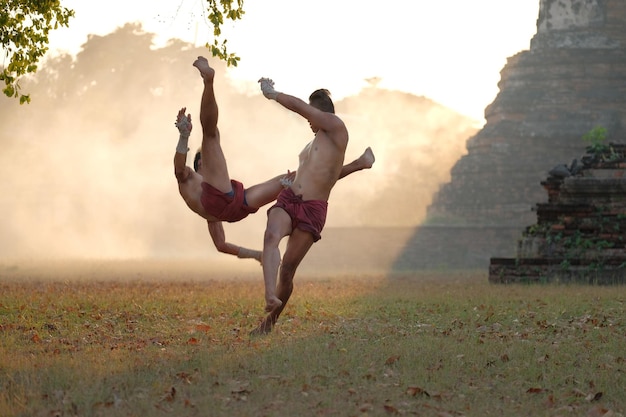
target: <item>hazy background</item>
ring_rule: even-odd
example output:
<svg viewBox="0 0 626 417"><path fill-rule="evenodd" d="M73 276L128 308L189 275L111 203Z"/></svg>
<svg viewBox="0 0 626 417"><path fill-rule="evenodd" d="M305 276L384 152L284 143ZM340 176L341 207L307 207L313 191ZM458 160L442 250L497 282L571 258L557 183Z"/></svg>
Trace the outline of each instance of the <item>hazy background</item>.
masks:
<svg viewBox="0 0 626 417"><path fill-rule="evenodd" d="M154 46L154 34L144 31L140 24L129 24L105 36L91 35L76 56L65 54L52 56L33 78L23 81L23 88L31 94L32 104L20 106L16 100L0 99L0 212L0 253L2 258L66 258L223 257L212 246L204 220L188 210L178 193L172 162L178 134L173 124L178 109L186 105L196 122L202 85L196 69L191 65L196 56L208 52L180 40L171 40L162 47ZM448 180L450 168L465 151L465 141L477 130L476 121L452 111L424 97L379 88L375 78L357 94L337 101L337 113L345 120L351 134L346 163L359 156L370 145L378 158L372 170L361 171L339 182L331 197L327 227L414 226L424 219L425 209L440 184ZM246 91L228 75L222 63L212 60L218 71L216 83L222 141L232 176L249 185L297 167L297 154L312 137L307 122L253 90ZM227 240L260 249L265 218L265 208L238 224L226 225ZM199 146L199 123L195 124L190 143L192 150Z"/></svg>
<svg viewBox="0 0 626 417"><path fill-rule="evenodd" d="M535 32L540 0L411 0L297 0L245 0L243 19L234 23L226 21L222 28L230 49L242 57L239 65L228 72L242 89L257 89L253 83L262 75L271 77L296 96L306 96L320 84L328 86L337 99L357 94L367 85L366 79L380 77L380 87L428 97L483 124L483 110L495 97L498 91L499 72L504 66L507 58L528 47ZM69 28L60 28L50 34L51 54L60 49L75 55L91 34L103 36L128 22L141 22L146 30L155 34L155 44L161 46L174 37L198 46L213 43L212 28L208 22L205 0L154 0L149 3L123 0L108 0L105 7L83 0L61 0L64 6L75 10L75 17L70 20Z"/></svg>
<svg viewBox="0 0 626 417"><path fill-rule="evenodd" d="M499 74L508 57L527 47L535 30L539 1L513 0L386 1L332 0L300 1L264 0L245 3L244 20L223 27L230 49L242 57L237 68L227 68L212 59L218 70L216 84L224 146L231 175L249 185L296 167L298 153L311 137L307 122L260 96L256 80L261 76L273 77L278 89L305 98L314 88L327 87L333 94L339 115L345 120L351 134L346 163L359 156L368 145L373 147L377 160L372 170L362 171L339 182L332 195L325 236L307 259L319 264L315 253L334 241L332 230L341 228L380 227L393 242L375 241L387 263L399 249L424 217L426 208L441 184L449 180L449 170L465 151L465 142L484 124L483 109L496 97ZM202 85L192 63L198 54L209 55L203 45L213 39L203 0L156 0L150 3L110 0L104 8L79 0L63 0L62 5L76 10L69 26L50 33L50 50L35 76L21 83L33 99L30 105L21 106L14 100L0 97L0 259L155 258L234 260L215 251L203 220L189 211L179 196L171 165L178 134L173 124L177 109L186 105L197 122ZM225 225L228 241L260 249L266 216L264 208L238 224ZM197 123L189 146L199 147L199 127ZM347 248L341 248L343 257L353 258Z"/></svg>

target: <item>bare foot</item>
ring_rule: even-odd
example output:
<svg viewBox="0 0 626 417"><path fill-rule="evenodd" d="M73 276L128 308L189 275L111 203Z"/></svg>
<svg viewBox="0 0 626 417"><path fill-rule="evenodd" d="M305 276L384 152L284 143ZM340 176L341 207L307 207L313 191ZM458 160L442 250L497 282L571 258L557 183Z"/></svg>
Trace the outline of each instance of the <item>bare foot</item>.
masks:
<svg viewBox="0 0 626 417"><path fill-rule="evenodd" d="M193 64L200 72L204 80L212 80L215 74L215 70L209 66L208 60L205 57L199 56Z"/></svg>
<svg viewBox="0 0 626 417"><path fill-rule="evenodd" d="M375 161L375 157L371 147L368 147L364 152L359 158L364 167L364 168L368 169L372 167Z"/></svg>
<svg viewBox="0 0 626 417"><path fill-rule="evenodd" d="M260 323L258 327L251 331L249 334L251 337L262 336L266 335L270 333L271 333L273 327L271 323L268 318L266 318Z"/></svg>
<svg viewBox="0 0 626 417"><path fill-rule="evenodd" d="M276 309L282 306L282 301L278 298L276 296L272 296L270 297L266 297L266 303L265 312L271 312Z"/></svg>

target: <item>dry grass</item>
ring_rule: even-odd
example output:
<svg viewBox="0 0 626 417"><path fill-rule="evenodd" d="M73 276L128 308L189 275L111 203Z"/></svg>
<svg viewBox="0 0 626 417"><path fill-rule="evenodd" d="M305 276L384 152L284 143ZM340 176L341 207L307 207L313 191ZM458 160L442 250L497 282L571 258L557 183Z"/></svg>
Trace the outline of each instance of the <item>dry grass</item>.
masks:
<svg viewBox="0 0 626 417"><path fill-rule="evenodd" d="M273 335L250 339L247 334L262 317L262 290L259 273L213 272L208 268L166 264L87 264L71 269L0 266L0 416L135 416L158 415L193 416L366 416L389 415L448 416L618 416L626 413L626 364L625 287L489 285L484 272L438 272L389 277L369 276L298 277L294 296Z"/></svg>

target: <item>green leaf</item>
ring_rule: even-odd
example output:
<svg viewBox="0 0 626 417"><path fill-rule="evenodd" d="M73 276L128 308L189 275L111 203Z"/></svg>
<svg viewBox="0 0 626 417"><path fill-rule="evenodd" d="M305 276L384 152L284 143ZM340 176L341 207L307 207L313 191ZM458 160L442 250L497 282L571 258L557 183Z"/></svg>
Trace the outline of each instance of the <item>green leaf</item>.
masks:
<svg viewBox="0 0 626 417"><path fill-rule="evenodd" d="M15 93L15 90L12 84L8 84L3 90L4 94L8 97L13 97Z"/></svg>

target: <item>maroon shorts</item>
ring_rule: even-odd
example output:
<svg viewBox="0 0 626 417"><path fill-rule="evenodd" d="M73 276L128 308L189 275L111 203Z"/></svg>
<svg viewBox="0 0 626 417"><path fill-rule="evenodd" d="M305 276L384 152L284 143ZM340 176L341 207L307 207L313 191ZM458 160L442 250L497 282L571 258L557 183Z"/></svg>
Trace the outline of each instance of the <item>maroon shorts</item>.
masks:
<svg viewBox="0 0 626 417"><path fill-rule="evenodd" d="M323 200L308 200L304 201L301 196L295 194L290 188L286 188L279 194L276 204L271 207L268 212L275 207L281 208L287 212L291 218L293 229L297 228L312 234L315 242L321 239L321 232L324 226L327 214L328 202Z"/></svg>
<svg viewBox="0 0 626 417"><path fill-rule="evenodd" d="M243 184L235 180L231 180L231 184L233 189L232 193L224 193L205 182L201 183L202 189L201 202L203 207L207 213L221 221L232 222L236 222L246 217L250 214L258 211L258 208L254 208L247 205L245 201L245 193Z"/></svg>

